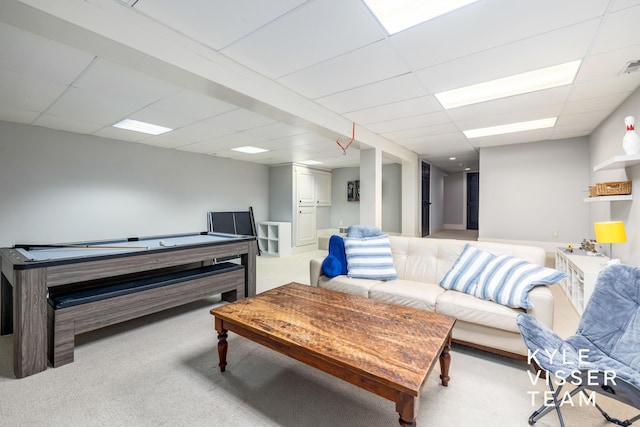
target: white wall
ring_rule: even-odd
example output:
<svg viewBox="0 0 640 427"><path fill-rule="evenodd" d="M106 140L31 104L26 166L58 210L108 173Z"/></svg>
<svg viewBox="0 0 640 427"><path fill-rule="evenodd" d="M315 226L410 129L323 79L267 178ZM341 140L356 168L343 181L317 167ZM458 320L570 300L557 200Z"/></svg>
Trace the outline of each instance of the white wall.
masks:
<svg viewBox="0 0 640 427"><path fill-rule="evenodd" d="M203 231L207 229L206 212L214 210L247 210L249 206L253 207L256 221L266 220L268 212L268 170L266 166L161 148L5 122L0 123L0 246L9 246L20 243L51 243Z"/></svg>
<svg viewBox="0 0 640 427"><path fill-rule="evenodd" d="M640 165L637 165L626 169L619 169L591 172L590 186L597 182L632 181L632 192L635 198L631 201L590 203L590 223L606 220L624 220L627 238L627 242L613 245L614 258L620 258L623 263L640 266L640 236L638 232L640 228ZM595 166L617 155L623 155L622 142L626 129L623 118L630 115L636 117L636 125L640 126L640 88L624 101L590 136L591 158L591 166ZM591 223L590 236L595 237Z"/></svg>
<svg viewBox="0 0 640 427"><path fill-rule="evenodd" d="M578 242L590 236L589 207L584 201L587 194L590 167L588 137L484 148L480 149L479 239L484 240L498 240L536 242L548 249L571 242ZM557 237L552 234L558 232Z"/></svg>

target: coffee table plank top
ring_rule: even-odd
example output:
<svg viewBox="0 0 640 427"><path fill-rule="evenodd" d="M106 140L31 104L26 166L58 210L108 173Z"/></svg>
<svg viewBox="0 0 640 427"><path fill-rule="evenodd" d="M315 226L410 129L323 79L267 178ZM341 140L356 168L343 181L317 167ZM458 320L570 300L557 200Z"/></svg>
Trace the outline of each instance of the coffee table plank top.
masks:
<svg viewBox="0 0 640 427"><path fill-rule="evenodd" d="M422 310L296 283L291 283L255 296L212 309L210 313L216 317L286 346L298 347L313 355L359 375L411 395L416 396L438 358L455 322L455 318Z"/></svg>

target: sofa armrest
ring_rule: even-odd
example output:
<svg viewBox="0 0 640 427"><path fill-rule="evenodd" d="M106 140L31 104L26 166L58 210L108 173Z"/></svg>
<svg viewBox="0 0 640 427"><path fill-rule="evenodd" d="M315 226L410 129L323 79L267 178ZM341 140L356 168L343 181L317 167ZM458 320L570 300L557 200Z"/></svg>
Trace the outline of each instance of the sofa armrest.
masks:
<svg viewBox="0 0 640 427"><path fill-rule="evenodd" d="M318 286L320 276L323 276L322 269L322 264L325 257L319 258L314 258L310 260L310 286Z"/></svg>
<svg viewBox="0 0 640 427"><path fill-rule="evenodd" d="M554 312L554 299L550 287L545 285L540 286L536 286L529 291L528 298L535 308L527 310L527 313L532 315L550 328L553 328Z"/></svg>

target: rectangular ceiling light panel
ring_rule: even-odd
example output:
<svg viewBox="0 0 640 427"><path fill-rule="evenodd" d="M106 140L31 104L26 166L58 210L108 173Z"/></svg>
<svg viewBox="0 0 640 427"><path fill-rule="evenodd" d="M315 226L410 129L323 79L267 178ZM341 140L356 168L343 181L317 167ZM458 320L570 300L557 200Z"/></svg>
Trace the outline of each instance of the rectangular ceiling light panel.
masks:
<svg viewBox="0 0 640 427"><path fill-rule="evenodd" d="M572 83L581 64L581 59L570 62L545 68L511 76L435 94L436 97L445 109L449 109L521 94L557 87Z"/></svg>
<svg viewBox="0 0 640 427"><path fill-rule="evenodd" d="M270 150L268 150L251 146L243 146L239 147L233 148L231 150L244 153L251 154L256 154L266 152Z"/></svg>
<svg viewBox="0 0 640 427"><path fill-rule="evenodd" d="M475 2L479 0L362 0L385 28L390 36L391 35L462 7Z"/></svg>
<svg viewBox="0 0 640 427"><path fill-rule="evenodd" d="M152 124L131 119L125 119L111 126L114 127L137 132L154 135L158 135L174 130L170 128Z"/></svg>
<svg viewBox="0 0 640 427"><path fill-rule="evenodd" d="M467 138L477 138L518 132L530 130L542 129L552 127L556 124L557 117L544 119L524 122L521 122L509 124L463 131L463 132Z"/></svg>

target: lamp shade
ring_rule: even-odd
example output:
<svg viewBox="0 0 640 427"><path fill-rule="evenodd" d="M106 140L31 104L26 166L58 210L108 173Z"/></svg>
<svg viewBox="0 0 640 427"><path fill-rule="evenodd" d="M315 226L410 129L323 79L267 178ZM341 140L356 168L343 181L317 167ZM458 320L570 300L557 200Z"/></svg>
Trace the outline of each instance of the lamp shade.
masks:
<svg viewBox="0 0 640 427"><path fill-rule="evenodd" d="M623 221L605 221L603 222L598 222L594 223L595 234L595 238L597 242L602 243L617 243L626 242L626 235Z"/></svg>

